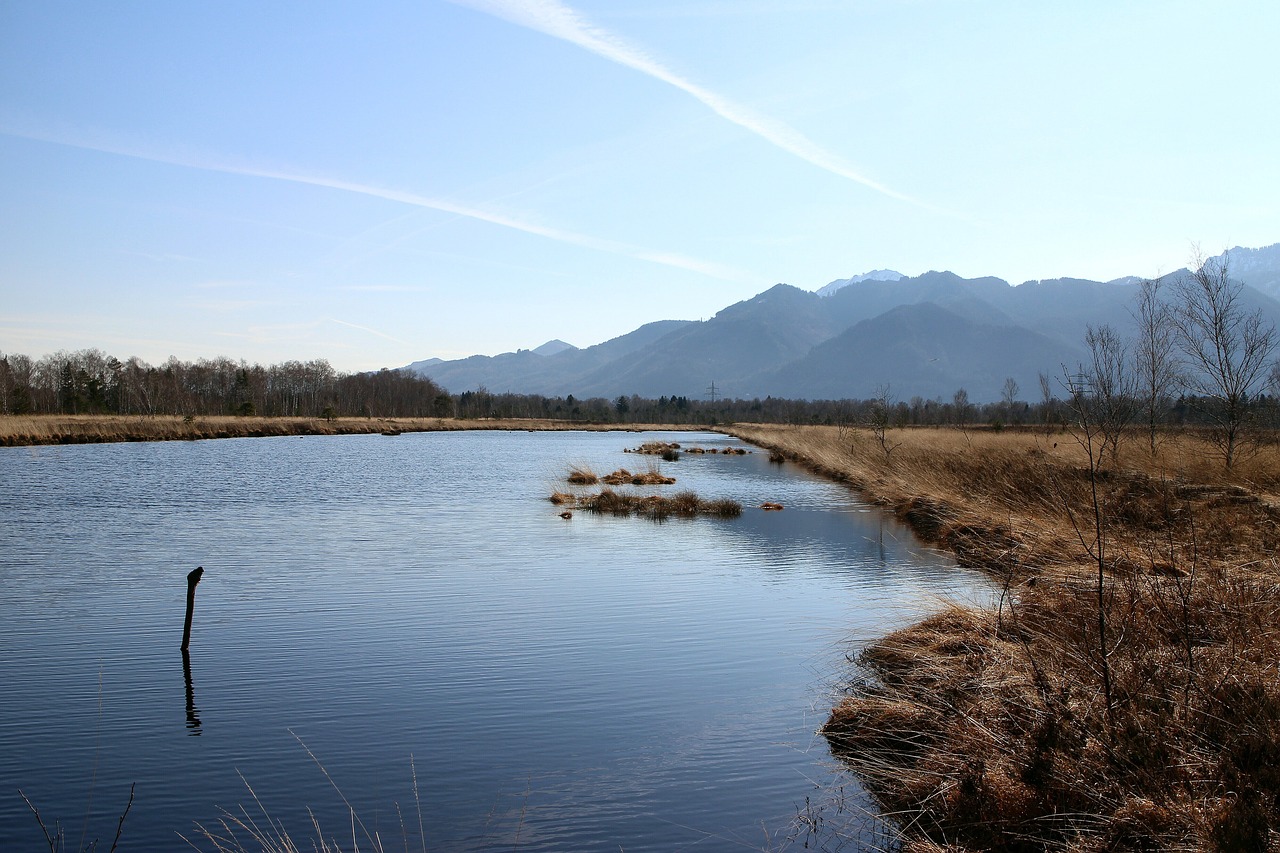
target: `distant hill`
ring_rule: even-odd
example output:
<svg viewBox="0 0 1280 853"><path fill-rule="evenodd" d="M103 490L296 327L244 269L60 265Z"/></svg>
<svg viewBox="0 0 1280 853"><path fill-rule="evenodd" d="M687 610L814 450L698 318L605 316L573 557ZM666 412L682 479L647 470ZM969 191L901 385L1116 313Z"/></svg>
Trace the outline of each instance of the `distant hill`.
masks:
<svg viewBox="0 0 1280 853"><path fill-rule="evenodd" d="M535 354L546 356L555 355L559 353L570 350L578 350L574 346L558 339L553 339L532 350Z"/></svg>
<svg viewBox="0 0 1280 853"><path fill-rule="evenodd" d="M413 362L404 369L425 375L429 372L429 369L433 368L437 365L444 364L444 360L437 358Z"/></svg>
<svg viewBox="0 0 1280 853"><path fill-rule="evenodd" d="M1085 355L1081 345L1067 345L1024 327L980 322L930 302L897 306L879 317L859 322L839 335L814 347L807 356L756 380L764 391L773 396L813 399L872 398L880 385L887 385L892 396L904 400L911 396L949 400L957 389L964 387L973 401L999 400L1006 378L1011 377L1020 385L1022 399L1039 399L1039 372L1046 372L1056 381L1063 371L1045 360L1047 354L1073 365Z"/></svg>
<svg viewBox="0 0 1280 853"><path fill-rule="evenodd" d="M448 361L433 359L408 366L454 393L484 387L491 391L612 398L620 395L704 397L713 382L719 395L744 398L768 396L813 399L868 398L883 384L901 401L914 396L949 399L962 386L975 403L998 400L1007 377L1019 383L1022 399L1038 399L1040 373L1056 380L1086 357L1083 341L1087 326L1109 324L1124 336L1133 328L1131 309L1142 278L1124 277L1107 283L1068 278L1026 282L1017 286L993 277L966 279L946 271L931 271L915 277L880 270L834 282L813 293L781 283L704 321L666 320L648 324L615 339L582 350L555 339L533 350ZM1280 325L1280 246L1231 250L1227 254L1231 274L1246 284L1245 303Z"/></svg>
<svg viewBox="0 0 1280 853"><path fill-rule="evenodd" d="M458 360L442 361L421 369L412 364L407 368L428 377L453 393L484 387L491 391L561 395L572 393L583 397L592 395L578 389L590 375L607 365L622 361L668 334L692 323L688 321L668 320L647 324L627 334L595 346L579 349L553 340L533 351L527 350L490 357L478 355ZM549 347L552 352L539 355Z"/></svg>
<svg viewBox="0 0 1280 853"><path fill-rule="evenodd" d="M802 357L815 343L840 332L840 327L825 311L817 294L780 284L751 299L725 308L709 320L685 325L633 354L624 363L604 366L585 378L580 395L611 396L624 393L655 397L665 395L701 397L710 384L736 385L738 379ZM725 392L737 396L736 389Z"/></svg>

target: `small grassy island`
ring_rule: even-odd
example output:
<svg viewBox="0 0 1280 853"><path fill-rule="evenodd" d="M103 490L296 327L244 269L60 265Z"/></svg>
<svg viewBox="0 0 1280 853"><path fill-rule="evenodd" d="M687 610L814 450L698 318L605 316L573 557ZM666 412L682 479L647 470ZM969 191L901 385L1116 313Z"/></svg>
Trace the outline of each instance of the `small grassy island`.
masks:
<svg viewBox="0 0 1280 853"><path fill-rule="evenodd" d="M599 492L589 494L555 491L548 497L552 503L565 509L561 517L569 518L573 509L618 516L640 515L655 520L663 520L672 516L688 518L701 515L725 518L738 517L742 512L741 503L730 499L703 499L691 490L684 490L669 496L620 492L607 488ZM659 486L676 484L676 478L662 475L655 466L636 475L625 469L619 469L607 475L599 476L587 466L573 466L564 481L573 486L590 486L602 483L608 486ZM655 451L636 450L627 452L666 452L662 449Z"/></svg>
<svg viewBox="0 0 1280 853"><path fill-rule="evenodd" d="M682 491L669 496L631 494L605 489L597 493L585 495L556 492L549 497L550 501L558 506L617 516L639 515L655 520L663 520L672 516L690 518L698 515L725 518L738 517L742 512L742 504L730 499L703 499L692 491Z"/></svg>

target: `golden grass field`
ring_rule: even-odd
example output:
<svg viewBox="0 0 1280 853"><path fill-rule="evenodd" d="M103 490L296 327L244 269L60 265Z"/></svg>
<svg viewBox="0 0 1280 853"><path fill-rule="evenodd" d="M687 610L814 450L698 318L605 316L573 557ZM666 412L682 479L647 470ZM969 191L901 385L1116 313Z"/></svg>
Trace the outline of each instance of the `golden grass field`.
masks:
<svg viewBox="0 0 1280 853"><path fill-rule="evenodd" d="M986 570L999 583L999 601L988 609L953 607L870 645L859 658L865 677L834 710L823 731L901 827L909 851L1022 850L1130 850L1245 851L1277 849L1280 812L1280 575L1274 553L1280 537L1280 449L1258 447L1227 472L1209 444L1192 435L1168 435L1154 454L1134 436L1090 478L1088 455L1072 433L891 429L883 447L868 430L740 424L727 431L848 484L892 510L926 539L954 552L961 563Z"/></svg>

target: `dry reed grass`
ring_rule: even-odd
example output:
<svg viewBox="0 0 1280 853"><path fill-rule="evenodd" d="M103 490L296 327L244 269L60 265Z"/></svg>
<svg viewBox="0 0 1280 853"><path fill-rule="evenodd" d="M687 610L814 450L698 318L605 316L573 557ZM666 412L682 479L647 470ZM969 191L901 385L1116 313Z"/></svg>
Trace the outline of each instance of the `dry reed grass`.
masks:
<svg viewBox="0 0 1280 853"><path fill-rule="evenodd" d="M181 833L176 834L193 850L203 850L206 843L214 853L302 853L309 850L319 853L358 853L363 850L379 853L400 849L410 852L411 831L399 802L395 806L403 847L391 838L385 838L377 826L369 828L351 804L346 795L310 748L290 730L333 789L345 808L348 820L342 834L350 833L350 847L346 846L346 837L339 841L332 828L323 829L311 808L306 808L310 819L310 835L294 837L282 822L273 817L244 776L239 775L253 803L253 810L241 805L234 809L221 809L221 816L209 824L196 823L191 839ZM410 766L417 830L414 847L426 853L427 846L420 795L414 762L410 754Z"/></svg>
<svg viewBox="0 0 1280 853"><path fill-rule="evenodd" d="M741 503L728 499L703 500L694 492L687 490L678 492L668 497L653 495L642 495L616 492L611 489L605 489L595 494L568 496L558 492L551 497L552 502L591 512L621 516L637 515L660 521L672 516L681 517L707 516L725 518L741 516L742 508Z"/></svg>
<svg viewBox="0 0 1280 853"><path fill-rule="evenodd" d="M599 476L588 466L582 465L577 465L572 467L566 478L566 482L571 485L578 485L582 486L598 484L600 480Z"/></svg>
<svg viewBox="0 0 1280 853"><path fill-rule="evenodd" d="M707 454L714 455L718 454L723 455L748 455L751 451L745 448L738 447L718 448L686 447L684 452L688 454L697 455ZM726 428L725 432L733 432Z"/></svg>
<svg viewBox="0 0 1280 853"><path fill-rule="evenodd" d="M925 538L951 549L963 563L985 569L1001 583L1000 601L989 609L953 607L870 645L860 656L860 676L824 727L834 749L859 773L886 810L898 816L909 850L1268 850L1280 844L1280 574L1274 558L1280 520L1276 504L1280 451L1265 447L1227 474L1209 446L1193 435L1169 436L1155 456L1132 441L1095 477L1105 547L1103 580L1099 585L1091 484L1086 453L1070 434L899 429L890 455L867 435L832 428L740 426L730 432L849 484L893 510Z"/></svg>
<svg viewBox="0 0 1280 853"><path fill-rule="evenodd" d="M602 483L612 486L629 485L641 486L670 485L676 482L675 478L663 475L655 469L633 474L626 469L619 469L601 478Z"/></svg>
<svg viewBox="0 0 1280 853"><path fill-rule="evenodd" d="M532 419L371 418L340 418L199 416L189 419L178 416L51 415L0 415L0 446L183 440L304 435L332 435L474 430L523 431L614 431L622 429L633 432L653 430L686 431L695 428L689 425L587 424L579 422Z"/></svg>
<svg viewBox="0 0 1280 853"><path fill-rule="evenodd" d="M654 442L646 442L634 449L625 449L624 452L648 455L655 455L664 456L672 452L680 450L681 446L679 443L671 442L652 441Z"/></svg>

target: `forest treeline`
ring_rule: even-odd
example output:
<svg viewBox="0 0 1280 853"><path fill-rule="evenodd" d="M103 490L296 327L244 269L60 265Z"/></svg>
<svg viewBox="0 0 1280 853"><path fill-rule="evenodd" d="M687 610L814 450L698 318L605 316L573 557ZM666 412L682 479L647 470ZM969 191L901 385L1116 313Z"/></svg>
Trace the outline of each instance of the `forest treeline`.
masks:
<svg viewBox="0 0 1280 853"><path fill-rule="evenodd" d="M326 360L292 361L266 366L223 358L185 362L173 357L157 367L135 357L123 361L96 349L57 352L35 360L23 354L0 354L0 414L95 414L206 416L364 417L545 418L596 424L661 423L687 425L751 422L795 424L893 426L924 425L1056 425L1070 422L1072 413L1064 381L1045 377L1039 401L1021 400L1016 385L1006 385L1004 400L985 403L970 403L964 389L958 389L951 400L892 397L887 386L877 398L865 400L700 399L684 396L593 398L491 392L483 388L452 395L428 378L401 369L347 374L335 370ZM1205 424L1203 399L1185 395L1164 399L1157 419L1164 425ZM1253 401L1259 421L1274 422L1275 399L1262 395Z"/></svg>

